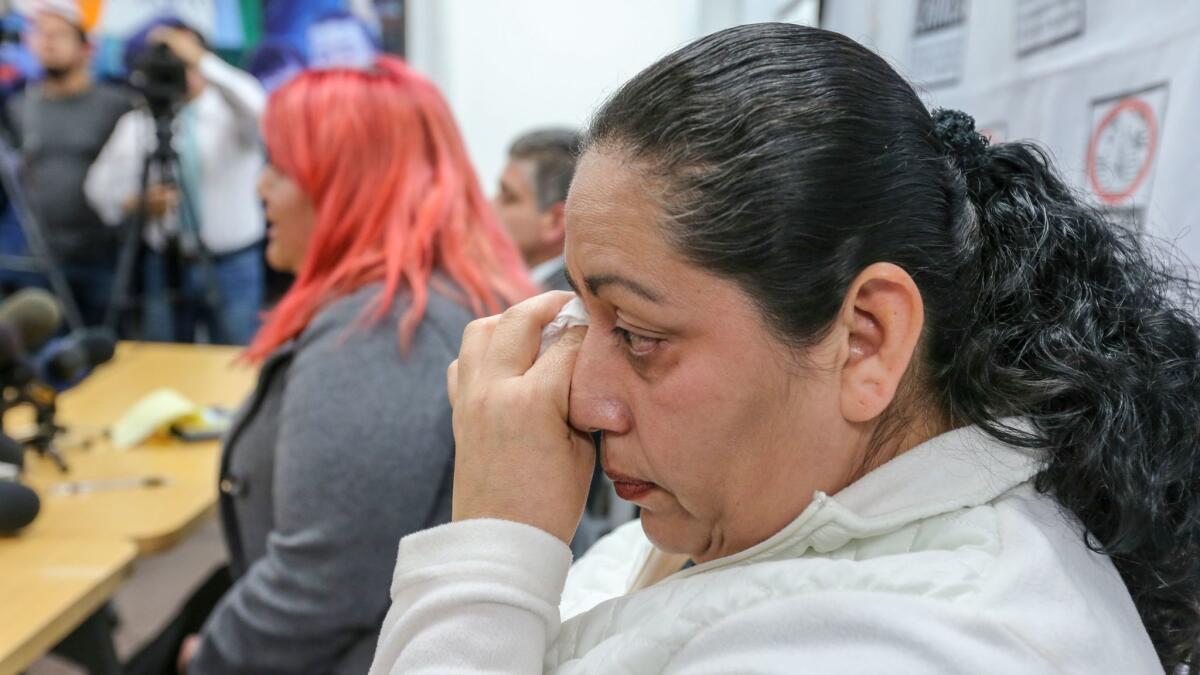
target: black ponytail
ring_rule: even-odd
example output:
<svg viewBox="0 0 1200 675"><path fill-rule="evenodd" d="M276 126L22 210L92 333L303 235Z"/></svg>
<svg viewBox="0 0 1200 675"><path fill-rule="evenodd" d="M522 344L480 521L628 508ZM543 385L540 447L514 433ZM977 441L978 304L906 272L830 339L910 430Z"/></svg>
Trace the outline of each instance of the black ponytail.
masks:
<svg viewBox="0 0 1200 675"><path fill-rule="evenodd" d="M1108 222L1100 212L1082 204L1053 172L1044 154L1030 144L1006 143L989 148L964 114L929 113L909 85L880 58L843 35L789 24L756 24L714 33L668 56L629 81L596 113L588 143L619 149L640 163L662 188L669 238L689 260L739 284L759 305L776 334L800 347L822 338L857 273L874 262L893 262L908 271L921 291L927 316L919 383L924 395L952 425L976 424L1005 442L1047 450L1047 463L1035 482L1084 524L1088 546L1110 556L1122 575L1165 667L1194 662L1200 629L1200 332L1194 313L1194 291L1134 233ZM1026 431L1007 427L1003 420L1017 415L1032 423Z"/></svg>
<svg viewBox="0 0 1200 675"><path fill-rule="evenodd" d="M976 152L951 140L951 154L959 160L970 195L978 246L964 270L963 281L977 299L956 351L940 368L945 400L952 418L981 425L1008 442L1050 449L1047 467L1037 476L1037 488L1052 495L1085 525L1088 546L1110 556L1124 579L1166 666L1193 661L1200 634L1200 331L1194 315L1185 311L1192 286L1157 258L1137 234L1107 221L1099 211L1081 204L1053 172L1045 155L1030 144L1006 143ZM1002 426L997 420L1009 414L1027 418L1036 430L1032 437Z"/></svg>

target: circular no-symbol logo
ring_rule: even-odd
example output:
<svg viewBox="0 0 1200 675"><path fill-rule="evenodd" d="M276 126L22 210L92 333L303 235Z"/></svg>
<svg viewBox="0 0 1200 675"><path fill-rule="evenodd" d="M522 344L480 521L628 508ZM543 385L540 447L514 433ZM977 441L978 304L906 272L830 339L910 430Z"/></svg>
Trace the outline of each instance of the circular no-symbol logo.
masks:
<svg viewBox="0 0 1200 675"><path fill-rule="evenodd" d="M1109 205L1119 204L1134 194L1150 174L1158 141L1158 125L1154 111L1146 101L1135 96L1120 101L1107 112L1096 126L1088 148L1087 169L1090 183L1102 202Z"/></svg>

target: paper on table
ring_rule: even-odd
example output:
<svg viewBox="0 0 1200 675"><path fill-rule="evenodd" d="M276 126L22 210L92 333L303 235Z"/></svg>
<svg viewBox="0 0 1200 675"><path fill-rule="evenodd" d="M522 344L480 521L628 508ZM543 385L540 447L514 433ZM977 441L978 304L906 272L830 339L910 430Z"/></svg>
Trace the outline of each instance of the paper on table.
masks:
<svg viewBox="0 0 1200 675"><path fill-rule="evenodd" d="M173 424L181 422L195 422L201 417L203 409L173 389L161 388L144 397L132 406L120 420L113 424L111 431L112 442L117 448L125 449L135 446L159 431L165 431Z"/></svg>

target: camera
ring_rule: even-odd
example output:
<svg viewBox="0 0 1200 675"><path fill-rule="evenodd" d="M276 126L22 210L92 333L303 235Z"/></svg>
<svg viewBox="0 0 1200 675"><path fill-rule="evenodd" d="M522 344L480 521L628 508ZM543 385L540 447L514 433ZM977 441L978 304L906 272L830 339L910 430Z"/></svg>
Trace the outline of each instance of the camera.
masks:
<svg viewBox="0 0 1200 675"><path fill-rule="evenodd" d="M170 119L186 98L187 92L187 78L185 64L165 44L157 43L147 46L136 62L130 75L130 82L145 98L152 114L157 119Z"/></svg>

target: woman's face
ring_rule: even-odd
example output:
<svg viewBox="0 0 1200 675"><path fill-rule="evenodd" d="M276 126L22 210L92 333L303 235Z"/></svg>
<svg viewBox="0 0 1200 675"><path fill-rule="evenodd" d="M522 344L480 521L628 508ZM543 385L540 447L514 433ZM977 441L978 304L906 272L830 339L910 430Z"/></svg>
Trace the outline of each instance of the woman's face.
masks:
<svg viewBox="0 0 1200 675"><path fill-rule="evenodd" d="M272 165L268 165L264 169L258 182L258 192L265 205L265 215L270 224L266 254L267 262L276 270L293 273L298 271L304 260L316 221L316 212L313 202L294 180Z"/></svg>
<svg viewBox="0 0 1200 675"><path fill-rule="evenodd" d="M602 148L586 152L578 168L566 210L566 263L570 276L591 315L591 324L578 356L572 380L570 415L574 427L604 431L602 463L623 497L641 506L644 531L661 550L690 554L698 563L743 550L771 536L800 514L818 489L832 494L847 484L862 453L854 452L859 431L840 415L837 347L821 343L800 354L784 345L768 330L754 304L738 287L683 260L660 234L663 214L648 193L645 178L618 155Z"/></svg>

